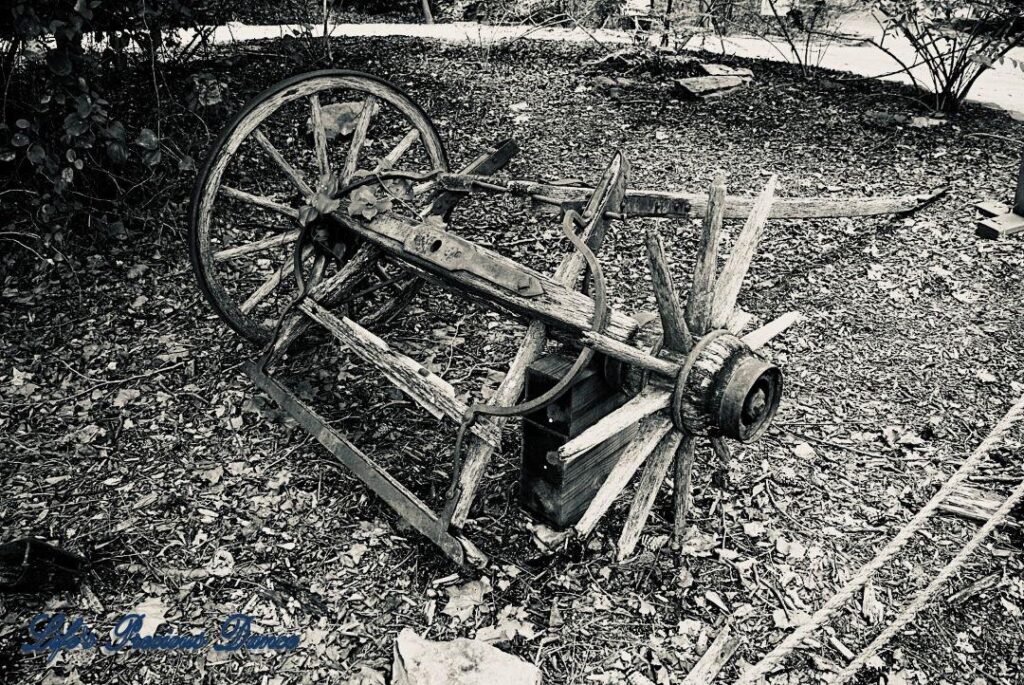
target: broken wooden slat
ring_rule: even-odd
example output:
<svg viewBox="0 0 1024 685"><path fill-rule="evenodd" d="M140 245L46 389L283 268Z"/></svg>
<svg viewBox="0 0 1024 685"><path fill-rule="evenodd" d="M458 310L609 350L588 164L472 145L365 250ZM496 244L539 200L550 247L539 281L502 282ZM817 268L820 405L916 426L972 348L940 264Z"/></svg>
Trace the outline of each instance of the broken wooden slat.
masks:
<svg viewBox="0 0 1024 685"><path fill-rule="evenodd" d="M646 231L646 246L648 261L656 302L659 310L665 347L668 349L685 353L691 349L692 342L685 318L685 313L679 300L664 254L660 239L652 229Z"/></svg>
<svg viewBox="0 0 1024 685"><path fill-rule="evenodd" d="M680 431L672 431L664 437L645 467L619 540L616 558L620 562L632 554L653 507L658 491L665 479L683 435Z"/></svg>
<svg viewBox="0 0 1024 685"><path fill-rule="evenodd" d="M722 669L732 658L740 646L740 638L732 634L731 624L725 623L721 629L718 635L688 674L681 685L710 685L716 678Z"/></svg>
<svg viewBox="0 0 1024 685"><path fill-rule="evenodd" d="M661 441L673 428L671 420L663 416L655 416L641 424L636 436L623 452L618 462L606 479L584 514L572 529L580 536L586 538L593 530L602 516L607 512L640 467Z"/></svg>
<svg viewBox="0 0 1024 685"><path fill-rule="evenodd" d="M782 333L790 327L802 321L804 317L798 312L792 311L784 314L772 321L742 337L742 341L753 350L757 350Z"/></svg>
<svg viewBox="0 0 1024 685"><path fill-rule="evenodd" d="M349 319L335 316L312 300L306 299L299 304L299 309L330 332L341 342L360 358L376 367L394 385L405 393L436 418L447 417L457 422L462 420L468 407L457 398L453 387L441 378L410 358L391 349L387 343ZM501 433L491 421L485 417L474 422L470 428L473 433L495 446L500 445Z"/></svg>
<svg viewBox="0 0 1024 685"><path fill-rule="evenodd" d="M716 174L708 193L708 209L704 217L692 282L692 287L687 297L686 318L692 334L703 337L709 330L712 303L715 287L718 264L718 250L721 236L726 192L724 171Z"/></svg>
<svg viewBox="0 0 1024 685"><path fill-rule="evenodd" d="M559 449L557 458L563 462L569 462L574 458L619 433L629 428L650 415L668 407L671 402L672 394L671 390L649 387L609 414L568 442Z"/></svg>
<svg viewBox="0 0 1024 685"><path fill-rule="evenodd" d="M712 306L711 329L724 327L731 317L744 279L748 271L766 224L774 197L778 176L772 175L759 197L734 245L718 279Z"/></svg>

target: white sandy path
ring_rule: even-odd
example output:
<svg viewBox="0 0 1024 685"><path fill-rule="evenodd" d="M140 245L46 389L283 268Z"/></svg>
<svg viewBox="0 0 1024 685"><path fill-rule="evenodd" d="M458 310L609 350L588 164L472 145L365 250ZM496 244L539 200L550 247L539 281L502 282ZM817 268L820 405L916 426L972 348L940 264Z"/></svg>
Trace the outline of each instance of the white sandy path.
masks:
<svg viewBox="0 0 1024 685"><path fill-rule="evenodd" d="M330 24L327 31L333 36L401 36L470 43L486 46L502 41L520 38L584 43L598 41L608 46L631 44L633 35L623 31L481 25L470 21L430 25L384 23ZM1024 119L1024 73L1009 64L1001 64L983 74L969 94L968 100L1009 111L1017 118ZM876 77L897 70L900 66L883 52L871 45L833 44L821 57L820 66L868 77ZM718 38L695 36L685 46L740 56L782 61L781 52L789 50L784 43L751 36L729 36L722 43ZM217 43L284 37L303 33L302 25L247 25L232 23L215 29L212 40ZM843 30L848 33L877 37L880 32L869 17L861 15L844 22ZM908 64L913 61L913 50L906 41L889 35L884 44ZM922 83L929 84L925 70L922 64L914 72ZM889 80L910 82L906 73L881 77ZM1017 49L1011 55L1024 61L1024 49ZM313 28L313 36L322 35L324 28L320 25ZM182 37L187 40L191 33L182 31Z"/></svg>

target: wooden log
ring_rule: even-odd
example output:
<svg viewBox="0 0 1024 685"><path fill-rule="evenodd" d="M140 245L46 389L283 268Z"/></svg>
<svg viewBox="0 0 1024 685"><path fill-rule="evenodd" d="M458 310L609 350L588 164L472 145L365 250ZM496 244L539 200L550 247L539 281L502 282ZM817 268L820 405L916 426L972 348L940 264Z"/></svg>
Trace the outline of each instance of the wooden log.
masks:
<svg viewBox="0 0 1024 685"><path fill-rule="evenodd" d="M559 449L557 459L563 462L571 462L574 458L619 433L628 429L647 417L670 406L672 394L671 390L649 387L620 407L568 442Z"/></svg>
<svg viewBox="0 0 1024 685"><path fill-rule="evenodd" d="M686 323L685 313L680 303L659 237L651 228L646 231L646 247L652 284L661 319L665 348L685 353L692 349L692 339Z"/></svg>
<svg viewBox="0 0 1024 685"><path fill-rule="evenodd" d="M757 350L792 326L802 321L804 317L798 312L792 311L786 313L772 321L740 338L743 342L753 350Z"/></svg>
<svg viewBox="0 0 1024 685"><path fill-rule="evenodd" d="M643 473L623 529L618 542L616 558L620 562L632 554L654 505L657 493L665 479L683 435L679 430L673 430L664 437L647 463Z"/></svg>
<svg viewBox="0 0 1024 685"><path fill-rule="evenodd" d="M642 423L634 440L626 449L582 517L573 528L577 535L584 537L589 535L603 516L607 512L640 467L661 441L673 428L671 420L663 416L655 416Z"/></svg>
<svg viewBox="0 0 1024 685"><path fill-rule="evenodd" d="M711 329L724 327L731 317L744 279L748 271L766 224L774 198L777 176L772 175L758 199L734 245L718 279L716 290L712 305Z"/></svg>
<svg viewBox="0 0 1024 685"><path fill-rule="evenodd" d="M673 494L673 541L678 545L682 544L685 533L691 497L692 477L692 470L695 457L695 437L687 432L683 437L681 442L676 451L674 459L673 478L674 487Z"/></svg>
<svg viewBox="0 0 1024 685"><path fill-rule="evenodd" d="M774 202L769 214L770 219L791 218L795 219L869 216L912 212L934 202L946 193L947 189L941 188L933 192L912 195L852 198L818 197L780 198ZM675 191L628 190L623 201L622 213L630 217L704 217L708 211L707 194ZM509 189L519 195L546 198L538 201L538 209L548 208L557 211L565 209L579 209L587 200L594 189L584 186L562 186L522 180L508 181ZM723 215L725 219L744 219L748 217L757 199L749 196L726 195Z"/></svg>
<svg viewBox="0 0 1024 685"><path fill-rule="evenodd" d="M718 253L725 207L726 186L724 172L718 171L708 192L708 209L704 217L691 288L687 298L686 317L691 333L701 337L709 331L712 301L715 290L716 277L718 266Z"/></svg>
<svg viewBox="0 0 1024 685"><path fill-rule="evenodd" d="M485 441L471 440L466 448L466 455L453 477L442 519L451 527L459 530L468 518L473 501L494 450ZM596 252L603 240L607 225L604 216L605 210L619 208L624 194L629 171L628 161L620 154L616 154L598 183L597 190L590 197L584 216L586 224L579 237ZM541 354L547 339L547 330L544 322L533 320L528 326L527 331L505 377L489 401L494 405L508 406L514 403L522 392L527 369ZM582 274L585 262L575 251L561 261L554 274L554 280L567 287L576 283ZM497 154L510 157L518 147L510 139L497 147ZM503 427L507 419L503 417L494 417L495 425Z"/></svg>
<svg viewBox="0 0 1024 685"><path fill-rule="evenodd" d="M716 678L722 669L734 656L740 645L740 638L732 634L731 624L725 623L716 638L701 657L682 682L682 685L710 685Z"/></svg>
<svg viewBox="0 0 1024 685"><path fill-rule="evenodd" d="M298 305L306 315L324 327L357 356L376 367L388 380L436 418L447 417L457 422L466 414L467 406L457 398L453 386L408 357L394 351L380 338L345 317L338 317L311 300L307 299ZM475 422L469 429L476 435L496 447L500 445L501 432L494 423L485 417Z"/></svg>

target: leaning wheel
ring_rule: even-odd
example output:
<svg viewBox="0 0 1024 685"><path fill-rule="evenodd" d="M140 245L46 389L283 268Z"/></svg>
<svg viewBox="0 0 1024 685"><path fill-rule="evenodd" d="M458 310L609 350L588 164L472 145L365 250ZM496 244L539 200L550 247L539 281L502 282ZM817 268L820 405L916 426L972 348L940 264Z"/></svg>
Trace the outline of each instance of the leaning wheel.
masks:
<svg viewBox="0 0 1024 685"><path fill-rule="evenodd" d="M281 314L294 295L295 243L300 234L300 214L306 219L328 187L342 187L362 175L397 169L417 174L449 170L446 154L437 131L423 110L398 88L371 75L341 69L306 73L281 82L252 99L223 131L204 164L193 190L189 231L190 254L199 287L217 314L235 331L257 344L267 343ZM366 322L379 323L397 314L418 288L418 283L392 266L374 262L347 302ZM369 218L382 211L421 217L429 207L431 184L391 181L365 185L339 200L334 210ZM300 269L308 278L327 278L363 248L334 222L323 221L314 230L320 239L303 245Z"/></svg>

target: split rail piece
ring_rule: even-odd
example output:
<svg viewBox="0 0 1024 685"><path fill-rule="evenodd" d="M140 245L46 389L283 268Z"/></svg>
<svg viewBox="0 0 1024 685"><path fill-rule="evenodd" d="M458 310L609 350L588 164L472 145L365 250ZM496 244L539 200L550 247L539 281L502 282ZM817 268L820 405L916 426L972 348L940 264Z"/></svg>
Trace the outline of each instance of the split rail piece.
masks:
<svg viewBox="0 0 1024 685"><path fill-rule="evenodd" d="M526 416L544 443L540 472L591 475L592 491L563 480L581 511L545 539L554 544L592 532L637 472L642 472L619 543L620 559L634 550L663 482L673 480L676 538L685 526L696 443L706 439L719 459L729 459L729 439L748 444L764 434L777 410L782 390L782 372L755 352L801 318L791 312L740 338L746 317L737 308L739 292L769 218L881 214L911 211L938 195L857 199L775 198L775 177L757 198L726 195L724 177L717 176L708 195L630 190L627 159L616 153L594 188L493 178L518 150L509 140L452 173L439 135L424 111L394 85L365 73L330 70L300 75L273 86L250 102L224 130L196 181L190 218L190 251L199 286L216 313L235 331L264 349L263 355L245 367L255 383L404 519L459 564L482 564L486 558L463 533L476 494L509 417ZM435 418L451 420L460 427L446 505L433 511L391 473L358 448L269 372L296 343L316 340L311 331L327 332ZM501 385L486 404L466 405L452 385L373 333L403 311L425 282L528 322L527 331ZM641 319L610 307L598 254L609 224L632 216L683 217L691 214L705 217L691 289L681 294L673 284L672 268L655 233L645 236L659 319L661 343L642 342ZM549 277L450 231L451 215L462 198L475 193L518 195L559 213L565 238L573 248ZM720 271L718 249L724 218L746 221ZM568 428L562 437L545 429L555 419ZM543 377L542 369L563 368L556 377ZM600 454L600 479L588 470L597 460ZM552 363L555 350L569 357Z"/></svg>

